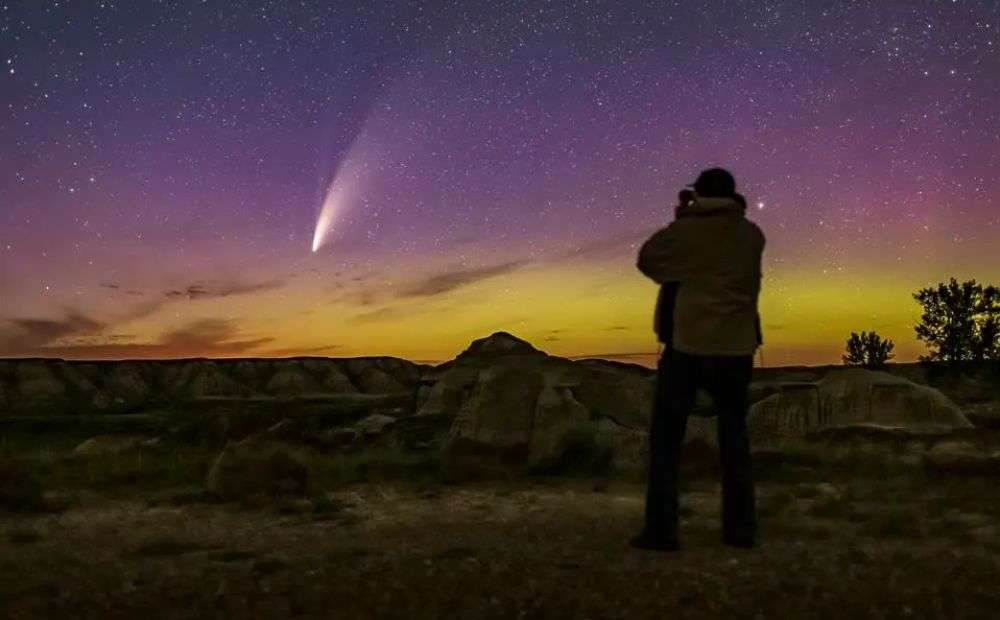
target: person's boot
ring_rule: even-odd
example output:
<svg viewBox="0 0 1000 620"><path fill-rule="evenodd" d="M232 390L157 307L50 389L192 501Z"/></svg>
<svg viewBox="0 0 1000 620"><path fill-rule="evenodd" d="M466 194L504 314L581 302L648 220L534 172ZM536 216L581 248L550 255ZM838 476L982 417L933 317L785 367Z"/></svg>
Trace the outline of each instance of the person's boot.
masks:
<svg viewBox="0 0 1000 620"><path fill-rule="evenodd" d="M641 532L633 537L629 541L629 545L634 548L638 549L656 551L676 551L680 549L677 534L655 534L648 528L644 528Z"/></svg>

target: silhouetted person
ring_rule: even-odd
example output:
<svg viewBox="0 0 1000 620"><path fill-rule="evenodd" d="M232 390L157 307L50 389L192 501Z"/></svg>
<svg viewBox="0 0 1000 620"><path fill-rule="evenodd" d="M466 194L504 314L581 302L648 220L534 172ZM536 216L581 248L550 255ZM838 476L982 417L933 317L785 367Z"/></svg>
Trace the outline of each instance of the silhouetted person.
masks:
<svg viewBox="0 0 1000 620"><path fill-rule="evenodd" d="M629 543L634 547L663 550L678 549L678 454L699 387L710 393L718 418L718 440L722 470L722 541L733 546L753 547L757 528L754 491L746 423L747 393L753 369L753 356L761 341L757 305L761 274L761 258L766 238L757 226L745 218L746 200L735 192L735 181L728 171L717 168L703 171L690 189L682 191L674 222L654 234L640 249L637 267L661 286L653 325L665 347L660 356L649 438L650 452L644 527Z"/></svg>

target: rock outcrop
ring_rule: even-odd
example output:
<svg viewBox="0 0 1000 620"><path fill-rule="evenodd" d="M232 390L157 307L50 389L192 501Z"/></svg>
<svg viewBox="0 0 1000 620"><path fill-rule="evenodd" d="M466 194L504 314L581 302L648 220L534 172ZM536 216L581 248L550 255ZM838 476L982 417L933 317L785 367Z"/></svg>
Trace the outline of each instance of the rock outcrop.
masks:
<svg viewBox="0 0 1000 620"><path fill-rule="evenodd" d="M648 452L648 429L654 382L652 373L626 365L592 361L574 363L542 353L526 343L514 342L508 333L496 336L497 342L478 341L455 360L424 376L417 414L455 414L450 434L452 446L485 446L507 451L520 451L529 463L558 459L568 436L592 435L596 443L613 451L615 465L632 468L642 467ZM754 383L751 388L752 407L747 422L755 445L766 446L799 439L819 429L863 424L931 431L944 431L972 426L959 408L938 390L883 372L860 369L809 369L774 380ZM689 421L686 441L716 445L717 426L710 401L702 400Z"/></svg>
<svg viewBox="0 0 1000 620"><path fill-rule="evenodd" d="M779 386L778 392L756 403L750 411L748 422L754 441L768 442L797 437L819 428L857 424L869 424L916 429L944 429L970 427L970 423L961 410L938 390L878 371L851 368L831 371L816 383L793 383Z"/></svg>
<svg viewBox="0 0 1000 620"><path fill-rule="evenodd" d="M937 390L885 372L854 368L831 369L814 381L797 381L758 383L755 388L760 394L771 393L754 403L748 414L748 427L754 445L776 445L788 440L796 440L826 428L840 428L856 426L923 431L941 431L972 427L971 423L958 406ZM689 427L688 439L700 439L712 445L716 443L714 417L706 424L702 421L694 431Z"/></svg>
<svg viewBox="0 0 1000 620"><path fill-rule="evenodd" d="M358 395L414 395L421 374L430 367L400 359L383 357L352 358L218 359L115 361L88 362L50 359L0 360L0 416L50 416L139 412L151 409L165 409L198 401L229 399L278 399Z"/></svg>
<svg viewBox="0 0 1000 620"><path fill-rule="evenodd" d="M616 466L643 467L648 451L648 432L656 373L638 365L593 359L576 361L547 354L507 332L475 340L453 360L433 367L388 357L129 361L125 362L74 362L59 360L0 360L0 421L111 417L157 418L170 427L170 436L215 446L252 435L320 445L332 449L378 440L424 449L442 444L453 450L489 450L514 455L527 464L542 467L561 462L569 452L610 452ZM917 381L938 375L924 368L908 366L892 373L839 367L756 370L750 393L749 429L756 446L774 445L826 429L862 425L924 430L964 428L971 425L961 409L939 390ZM981 369L973 384L951 378L937 379L968 400L963 406L985 412L996 403L982 400L996 377ZM710 400L702 393L688 425L687 441L715 445L717 428Z"/></svg>
<svg viewBox="0 0 1000 620"><path fill-rule="evenodd" d="M417 416L455 416L450 431L450 447L459 450L485 449L523 455L529 465L543 467L559 461L568 450L581 450L580 441L592 441L595 448L626 442L638 429L644 429L652 396L652 373L643 367L592 360L576 362L546 354L504 331L474 342L454 360L424 374L417 400Z"/></svg>

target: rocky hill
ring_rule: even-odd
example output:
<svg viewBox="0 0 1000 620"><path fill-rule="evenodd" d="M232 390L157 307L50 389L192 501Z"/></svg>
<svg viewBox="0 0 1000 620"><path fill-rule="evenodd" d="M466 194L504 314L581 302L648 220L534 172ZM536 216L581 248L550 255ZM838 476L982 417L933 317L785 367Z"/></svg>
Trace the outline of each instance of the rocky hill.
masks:
<svg viewBox="0 0 1000 620"><path fill-rule="evenodd" d="M0 415L56 415L136 413L155 408L169 408L199 401L312 399L364 395L412 395L427 366L392 357L349 358L234 359L197 359L134 361L70 361L54 359L28 359L0 360Z"/></svg>
<svg viewBox="0 0 1000 620"><path fill-rule="evenodd" d="M652 402L655 372L641 366L594 359L576 361L550 355L509 333L499 332L475 341L453 360L433 367L392 357L119 361L70 361L50 359L0 359L0 424L58 428L83 422L118 432L131 428L149 432L165 430L216 442L265 431L299 439L323 436L335 443L392 430L406 443L441 441L454 448L504 450L536 464L556 458L578 441L605 446L619 463L641 463ZM995 418L1000 380L996 366L971 368L957 374L922 365L892 365L884 372L839 367L758 369L751 390L750 426L757 442L779 441L828 427L862 424L921 429L970 427L972 420L989 422ZM713 443L715 434L711 403L707 397L699 400L688 437Z"/></svg>

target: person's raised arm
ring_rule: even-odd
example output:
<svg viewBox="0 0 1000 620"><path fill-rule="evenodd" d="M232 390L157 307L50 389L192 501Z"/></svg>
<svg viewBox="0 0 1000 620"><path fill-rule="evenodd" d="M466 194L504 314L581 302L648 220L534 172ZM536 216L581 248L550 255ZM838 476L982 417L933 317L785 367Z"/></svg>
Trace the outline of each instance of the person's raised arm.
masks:
<svg viewBox="0 0 1000 620"><path fill-rule="evenodd" d="M679 238L675 227L669 226L658 231L643 244L638 254L637 267L643 274L659 284L684 280L684 259Z"/></svg>

